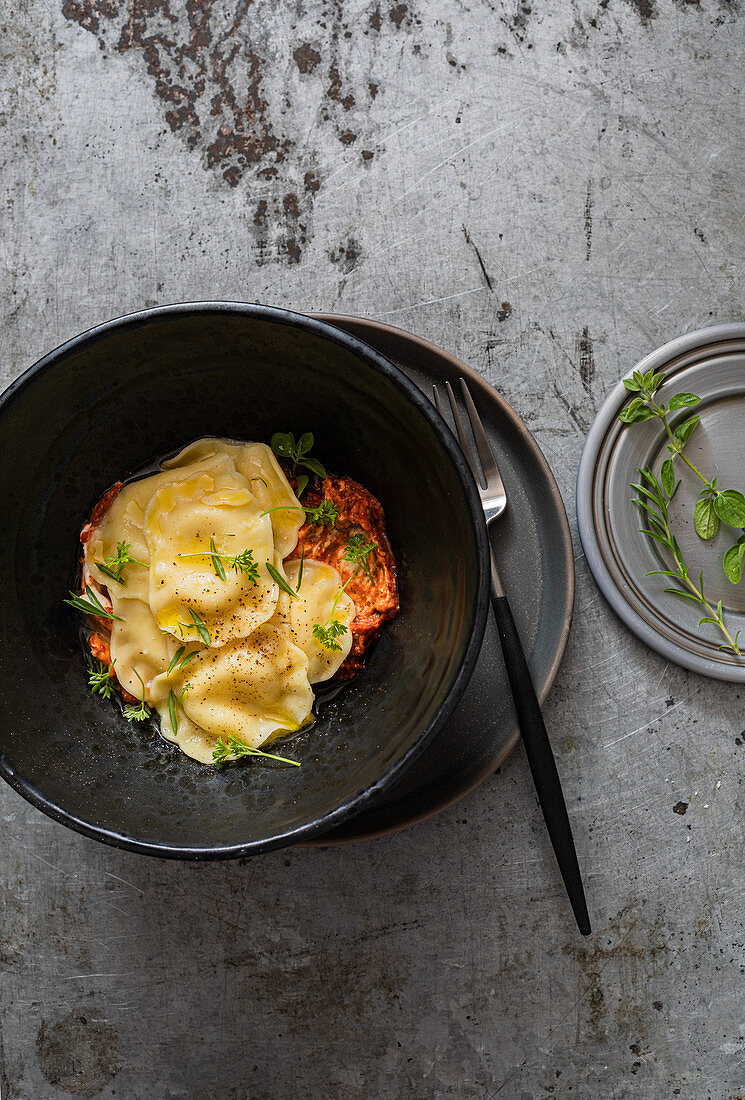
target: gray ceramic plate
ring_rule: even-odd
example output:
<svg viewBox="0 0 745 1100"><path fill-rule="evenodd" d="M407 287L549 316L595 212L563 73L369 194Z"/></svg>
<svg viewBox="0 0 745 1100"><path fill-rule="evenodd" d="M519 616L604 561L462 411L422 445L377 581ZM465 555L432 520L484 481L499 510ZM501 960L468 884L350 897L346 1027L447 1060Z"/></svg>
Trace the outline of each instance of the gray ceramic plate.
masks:
<svg viewBox="0 0 745 1100"><path fill-rule="evenodd" d="M701 614L696 605L665 593L665 577L644 577L649 570L669 567L660 548L639 534L640 514L631 501L630 481L638 481L637 468L649 464L657 475L667 454L665 432L658 419L625 427L616 419L629 396L621 381L608 397L590 429L579 468L577 491L578 528L588 563L601 590L621 619L650 647L681 666L718 679L745 684L745 659L718 651L722 639L714 627L696 627ZM686 445L686 453L700 470L718 475L719 488L742 488L745 465L745 323L735 323L699 330L666 344L631 369L663 371L667 379L659 392L662 401L676 392L693 392L702 398L696 408L677 412L674 423L696 412L703 418ZM703 569L706 595L715 602L721 598L730 634L742 628L745 637L745 580L737 588L728 582L720 562L725 550L738 536L723 524L717 536L707 543L697 538L691 514L702 483L679 462L680 486L670 516L693 576Z"/></svg>
<svg viewBox="0 0 745 1100"><path fill-rule="evenodd" d="M574 558L564 505L551 472L531 433L509 404L473 370L435 345L391 326L360 318L324 315L320 318L365 341L396 364L431 398L432 384L465 375L490 437L508 493L508 509L493 531L493 543L540 701L544 700L556 676L567 643L574 599ZM490 614L481 655L465 693L449 721L409 774L380 800L339 827L312 842L321 845L353 841L400 830L449 806L490 776L516 746L519 736L496 629Z"/></svg>

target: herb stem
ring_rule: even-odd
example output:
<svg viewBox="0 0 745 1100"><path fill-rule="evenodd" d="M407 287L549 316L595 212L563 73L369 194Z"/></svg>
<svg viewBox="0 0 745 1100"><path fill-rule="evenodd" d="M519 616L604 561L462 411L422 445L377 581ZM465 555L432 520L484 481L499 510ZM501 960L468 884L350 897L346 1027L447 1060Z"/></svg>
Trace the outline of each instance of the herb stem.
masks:
<svg viewBox="0 0 745 1100"><path fill-rule="evenodd" d="M706 486L710 490L715 493L719 493L712 484L698 469L685 454L681 445L674 435L668 422L665 409L656 403L651 395L647 400L649 405L653 408L656 414L662 422L668 436L671 444L675 449L676 453L691 470Z"/></svg>
<svg viewBox="0 0 745 1100"><path fill-rule="evenodd" d="M708 611L711 617L716 620L719 629L726 638L735 655L742 656L741 651L729 632L719 609L714 609L704 595L702 585L700 591L690 579L687 567L675 547L671 545L673 556L677 566L680 577L685 583L697 599Z"/></svg>

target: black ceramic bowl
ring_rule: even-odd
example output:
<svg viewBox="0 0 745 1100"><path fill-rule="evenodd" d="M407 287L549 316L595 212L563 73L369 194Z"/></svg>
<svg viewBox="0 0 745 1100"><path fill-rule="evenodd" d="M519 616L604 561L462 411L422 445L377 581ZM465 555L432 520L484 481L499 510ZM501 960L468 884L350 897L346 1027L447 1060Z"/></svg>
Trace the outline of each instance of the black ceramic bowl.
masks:
<svg viewBox="0 0 745 1100"><path fill-rule="evenodd" d="M277 309L242 304L198 303L149 310L106 323L66 343L30 368L0 399L0 497L5 507L0 553L2 616L0 623L0 770L11 785L42 811L89 836L140 852L189 859L241 856L291 844L339 823L387 790L416 759L452 710L467 683L478 655L488 606L487 544L481 509L473 481L449 431L421 392L382 356L357 339L315 320ZM399 567L401 612L386 628L361 674L321 709L317 725L293 741L292 754L301 768L244 764L217 768L197 764L161 738L154 725L130 726L115 705L89 694L76 614L62 603L75 574L80 525L107 486L202 435L264 440L281 430L315 432L315 452L332 470L356 477L382 501Z"/></svg>

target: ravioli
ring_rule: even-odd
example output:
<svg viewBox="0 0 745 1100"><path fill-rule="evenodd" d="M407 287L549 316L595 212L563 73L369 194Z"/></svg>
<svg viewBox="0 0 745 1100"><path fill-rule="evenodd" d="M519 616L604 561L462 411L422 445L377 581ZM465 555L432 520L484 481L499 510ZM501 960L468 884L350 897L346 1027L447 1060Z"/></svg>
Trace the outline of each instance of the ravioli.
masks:
<svg viewBox="0 0 745 1100"><path fill-rule="evenodd" d="M124 621L113 621L110 643L111 658L115 663L117 678L121 685L136 698L141 698L144 689L146 699L155 705L163 698L167 698L168 690L156 686L157 678L166 671L171 656L176 647L168 636L161 631L148 604L140 599L122 598L115 595L112 598L113 612Z"/></svg>
<svg viewBox="0 0 745 1100"><path fill-rule="evenodd" d="M115 675L126 692L158 711L163 736L195 760L212 764L215 747L233 738L257 750L270 739L302 729L312 717L314 700L311 684L333 677L349 652L353 640L348 628L356 612L336 569L319 561L300 561L283 562L294 550L306 514L269 446L204 437L164 463L160 472L122 486L103 515L85 529L83 577L116 618L104 622ZM325 625L332 617L346 628L336 640L339 649L326 649L313 634L314 624Z"/></svg>
<svg viewBox="0 0 745 1100"><path fill-rule="evenodd" d="M307 560L302 563L303 572L298 589L301 561L295 560L284 563L284 570L291 588L298 591L295 599L283 592L280 593L276 612L271 622L287 633L293 642L303 650L308 659L308 678L311 684L332 678L348 655L352 644L352 637L349 627L355 615L355 605L345 591L340 595L342 581L336 569L322 562ZM313 625L326 624L333 610L333 618L346 627L346 631L335 639L338 649L330 650L322 645L313 635Z"/></svg>
<svg viewBox="0 0 745 1100"><path fill-rule="evenodd" d="M204 648L176 679L177 694L184 691L182 708L187 718L206 733L226 739L232 736L253 747L258 747L278 731L295 732L311 716L314 697L308 678L308 659L303 651L276 627L267 624L258 628L247 638L233 641L217 649Z"/></svg>
<svg viewBox="0 0 745 1100"><path fill-rule="evenodd" d="M192 443L164 464L167 468L175 467L225 454L233 459L236 470L245 476L262 509L269 511L274 537L275 550L284 559L296 546L298 533L305 520L304 511L270 447L261 443L242 443L206 437Z"/></svg>
<svg viewBox="0 0 745 1100"><path fill-rule="evenodd" d="M232 639L246 637L273 614L279 592L265 565L274 559L272 528L268 516L264 516L245 479L233 469L232 474L216 476L206 471L180 481L163 484L154 492L145 512L145 532L150 556L149 603L160 628L180 639L201 638L216 647ZM249 551L252 570L236 569L230 559ZM218 575L211 552L213 545L223 567ZM199 620L203 621L207 634L200 633Z"/></svg>

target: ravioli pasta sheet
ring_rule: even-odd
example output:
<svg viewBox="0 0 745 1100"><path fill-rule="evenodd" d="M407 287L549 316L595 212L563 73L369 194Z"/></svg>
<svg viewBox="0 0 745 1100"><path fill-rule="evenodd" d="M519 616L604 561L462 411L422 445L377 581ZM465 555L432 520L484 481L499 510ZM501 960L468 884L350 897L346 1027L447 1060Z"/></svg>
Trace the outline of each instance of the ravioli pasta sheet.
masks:
<svg viewBox="0 0 745 1100"><path fill-rule="evenodd" d="M311 684L332 678L348 654L353 640L349 627L356 611L335 567L312 559L285 561L295 548L306 514L268 445L207 438L195 442L164 463L161 472L124 485L86 541L82 580L112 609L110 653L119 684L131 695L159 712L162 734L194 759L211 764L217 742L232 737L255 749L306 724L311 717L314 700ZM344 625L335 650L326 648L314 637L313 626L333 619ZM125 542L130 557L118 580L100 566Z"/></svg>

